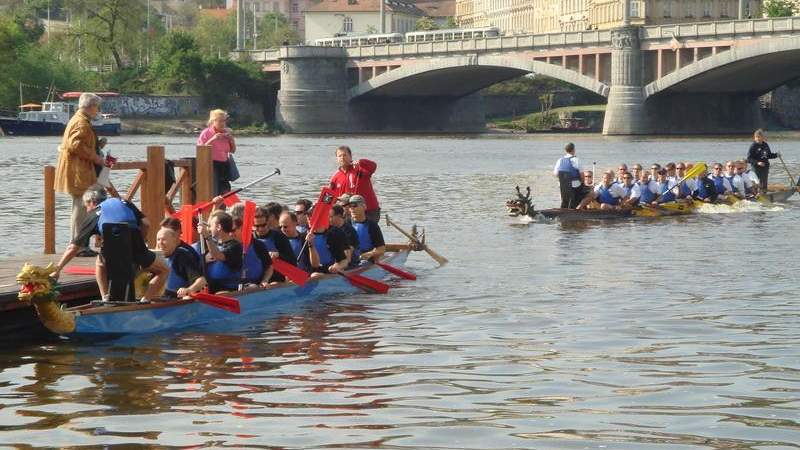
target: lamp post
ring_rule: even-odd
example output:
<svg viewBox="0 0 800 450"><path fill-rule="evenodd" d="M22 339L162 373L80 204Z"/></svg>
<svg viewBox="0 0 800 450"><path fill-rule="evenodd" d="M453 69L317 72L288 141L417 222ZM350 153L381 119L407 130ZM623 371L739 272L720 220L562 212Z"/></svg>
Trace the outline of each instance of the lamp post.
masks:
<svg viewBox="0 0 800 450"><path fill-rule="evenodd" d="M385 5L384 7L385 0L379 0L379 15L380 25L379 30L380 34L385 34Z"/></svg>
<svg viewBox="0 0 800 450"><path fill-rule="evenodd" d="M256 4L254 1L252 5L253 9L253 50L257 50L257 39L258 35L257 30L256 6Z"/></svg>
<svg viewBox="0 0 800 450"><path fill-rule="evenodd" d="M236 50L239 51L243 50L244 32L244 17L243 0L236 0Z"/></svg>

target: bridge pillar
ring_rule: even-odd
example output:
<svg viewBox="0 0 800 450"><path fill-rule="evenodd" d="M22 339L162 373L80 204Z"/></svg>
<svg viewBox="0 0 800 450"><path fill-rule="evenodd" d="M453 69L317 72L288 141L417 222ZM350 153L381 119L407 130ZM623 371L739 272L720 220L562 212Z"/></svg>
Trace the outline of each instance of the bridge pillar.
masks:
<svg viewBox="0 0 800 450"><path fill-rule="evenodd" d="M621 135L646 134L650 132L650 122L645 110L645 99L643 89L643 73L642 54L639 38L639 27L629 26L612 30L612 45L611 84L604 121L603 134L608 135Z"/></svg>
<svg viewBox="0 0 800 450"><path fill-rule="evenodd" d="M277 120L287 132L300 133L345 132L349 130L346 70L346 52L344 48L317 47L284 47L280 49L281 77L281 87L277 94L276 111Z"/></svg>

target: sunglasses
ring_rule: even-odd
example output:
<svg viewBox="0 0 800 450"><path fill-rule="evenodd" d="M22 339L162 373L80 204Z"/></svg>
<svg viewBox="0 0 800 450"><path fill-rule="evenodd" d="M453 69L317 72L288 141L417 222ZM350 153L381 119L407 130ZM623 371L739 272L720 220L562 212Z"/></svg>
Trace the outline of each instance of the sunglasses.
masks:
<svg viewBox="0 0 800 450"><path fill-rule="evenodd" d="M686 168L685 166L677 166L676 169L682 170Z"/></svg>
<svg viewBox="0 0 800 450"><path fill-rule="evenodd" d="M264 228L268 226L269 225L265 223L263 224L253 224L254 228Z"/></svg>
<svg viewBox="0 0 800 450"><path fill-rule="evenodd" d="M287 225L280 225L279 228L282 229L288 229L291 227Z"/></svg>
<svg viewBox="0 0 800 450"><path fill-rule="evenodd" d="M304 210L296 210L293 212L297 215L301 215L306 214L306 211Z"/></svg>

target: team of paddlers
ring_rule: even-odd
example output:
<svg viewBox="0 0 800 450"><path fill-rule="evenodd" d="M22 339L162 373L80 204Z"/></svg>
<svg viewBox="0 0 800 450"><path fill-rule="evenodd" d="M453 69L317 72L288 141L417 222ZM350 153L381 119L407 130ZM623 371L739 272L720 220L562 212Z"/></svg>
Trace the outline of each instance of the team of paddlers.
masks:
<svg viewBox="0 0 800 450"><path fill-rule="evenodd" d="M575 146L571 142L565 146L565 153L556 163L552 174L559 179L561 195L561 208L584 209L588 208L617 209L631 208L639 206L656 206L666 203L697 200L708 203L728 202L738 199L750 199L767 190L767 180L769 168L769 160L779 157L780 153L773 153L764 139L763 131L757 129L747 159L712 164L710 174L704 163L697 167L691 162L668 163L663 166L657 163L651 165L648 172L641 164L634 164L629 168L627 164L620 164L616 173L611 170L604 172L600 183L595 183L593 170L581 170L581 165L575 154Z"/></svg>
<svg viewBox="0 0 800 450"><path fill-rule="evenodd" d="M166 218L159 224L156 245L163 258L148 249L144 237L152 225L133 204L116 197L107 198L104 190L94 186L84 193L83 202L89 214L57 265L56 279L69 261L85 248L93 235L102 236L105 224L125 224L130 231L132 261L143 270L153 275L140 302L149 302L162 296L164 289L167 297L183 298L208 288L211 292L232 291L254 285L268 288L287 279L288 265L308 273L312 279L327 273L341 272L355 267L365 261L377 261L385 251L385 243L378 221L381 212L370 180L377 164L364 158L353 163L351 150L344 145L336 149L338 168L315 204L306 199L300 199L291 207L273 201L257 208L253 202L235 202L236 195L221 194L212 200L213 210L205 223L192 214ZM95 268L98 285L103 299L108 299L107 259L116 257L101 245ZM199 240L193 244L195 229Z"/></svg>

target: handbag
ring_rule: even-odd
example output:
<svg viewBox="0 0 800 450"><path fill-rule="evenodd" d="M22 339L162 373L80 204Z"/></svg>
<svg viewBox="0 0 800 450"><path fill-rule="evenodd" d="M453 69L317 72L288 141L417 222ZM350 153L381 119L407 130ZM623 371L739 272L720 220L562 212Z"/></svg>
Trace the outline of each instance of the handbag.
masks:
<svg viewBox="0 0 800 450"><path fill-rule="evenodd" d="M228 181L235 181L240 178L240 174L237 166L235 162L233 154L228 154Z"/></svg>

